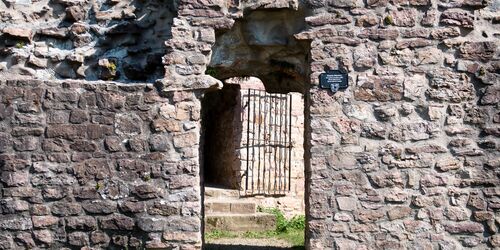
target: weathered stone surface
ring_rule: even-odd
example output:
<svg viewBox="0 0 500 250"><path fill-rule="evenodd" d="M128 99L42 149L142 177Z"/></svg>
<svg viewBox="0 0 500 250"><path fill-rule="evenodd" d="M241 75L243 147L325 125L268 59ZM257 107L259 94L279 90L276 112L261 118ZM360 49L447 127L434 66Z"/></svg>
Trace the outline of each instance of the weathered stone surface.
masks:
<svg viewBox="0 0 500 250"><path fill-rule="evenodd" d="M460 51L460 57L468 60L481 61L489 61L495 54L497 47L497 45L493 42L467 42L460 46L459 53Z"/></svg>
<svg viewBox="0 0 500 250"><path fill-rule="evenodd" d="M473 87L467 77L461 74L457 74L450 71L435 71L429 73L430 79L431 77L430 85L432 88L427 90L428 96L433 99L438 101L442 101L459 102L470 100L474 98L474 92Z"/></svg>
<svg viewBox="0 0 500 250"><path fill-rule="evenodd" d="M33 216L32 219L33 227L36 228L47 228L58 224L59 220L59 218L52 216Z"/></svg>
<svg viewBox="0 0 500 250"><path fill-rule="evenodd" d="M85 246L89 244L89 238L87 234L83 232L74 232L68 234L68 243L73 246Z"/></svg>
<svg viewBox="0 0 500 250"><path fill-rule="evenodd" d="M371 28L369 29L363 29L358 35L358 37L363 38L368 38L374 40L395 40L399 35L399 34L398 30L392 29L377 29Z"/></svg>
<svg viewBox="0 0 500 250"><path fill-rule="evenodd" d="M404 9L400 11L393 11L389 12L389 16L391 20L391 24L396 26L407 27L411 27L415 26L416 20L415 21L416 13L417 13L415 9Z"/></svg>
<svg viewBox="0 0 500 250"><path fill-rule="evenodd" d="M338 17L337 15L333 14L322 14L316 16L308 17L307 16L306 21L309 25L314 26L320 26L330 24L336 25L337 24L347 24L351 22L351 18L349 17Z"/></svg>
<svg viewBox="0 0 500 250"><path fill-rule="evenodd" d="M0 227L1 229L14 230L28 230L33 228L33 224L32 223L31 218L26 218L18 217L15 215L3 215L0 219Z"/></svg>
<svg viewBox="0 0 500 250"><path fill-rule="evenodd" d="M356 200L355 198L347 197L337 197L336 200L337 200L337 204L340 210L347 211L351 211L356 210Z"/></svg>
<svg viewBox="0 0 500 250"><path fill-rule="evenodd" d="M80 204L76 203L67 202L61 201L62 202L53 203L51 207L51 210L54 215L66 216L71 215L77 215L81 213L82 212L82 208Z"/></svg>
<svg viewBox="0 0 500 250"><path fill-rule="evenodd" d="M440 22L444 24L458 26L466 28L473 28L474 26L474 20L473 15L466 11L450 10L446 10L441 14L441 18Z"/></svg>
<svg viewBox="0 0 500 250"><path fill-rule="evenodd" d="M394 207L387 211L387 215L390 220L394 220L401 219L407 217L411 215L412 209L408 207L400 206L396 207Z"/></svg>
<svg viewBox="0 0 500 250"><path fill-rule="evenodd" d="M99 221L100 228L104 229L115 230L131 230L134 228L135 224L134 219L131 218L123 215L111 215L109 216L100 218Z"/></svg>
<svg viewBox="0 0 500 250"><path fill-rule="evenodd" d="M138 219L138 227L142 230L146 232L159 232L163 231L168 224L166 223L168 223L166 219L162 217L142 217Z"/></svg>
<svg viewBox="0 0 500 250"><path fill-rule="evenodd" d="M84 210L88 213L93 214L109 214L113 213L117 211L117 206L116 202L111 201L107 200L98 200L94 201L91 201L87 202L82 205Z"/></svg>
<svg viewBox="0 0 500 250"><path fill-rule="evenodd" d="M77 216L75 217L69 217L65 218L66 222L66 227L72 230L91 231L97 229L97 224L96 219L90 216Z"/></svg>
<svg viewBox="0 0 500 250"><path fill-rule="evenodd" d="M394 101L401 100L403 96L403 86L402 82L398 79L393 77L383 77L372 76L368 77L358 77L358 81L357 83L358 87L355 91L354 95L356 99L363 101L380 101L384 102L389 101Z"/></svg>
<svg viewBox="0 0 500 250"><path fill-rule="evenodd" d="M403 180L401 175L399 171L393 171L389 172L382 172L374 173L369 175L370 181L372 181L376 186L377 187L381 188L388 187L403 186Z"/></svg>
<svg viewBox="0 0 500 250"><path fill-rule="evenodd" d="M448 222L443 225L446 231L450 233L454 234L461 233L459 234L481 233L485 230L482 224L474 222Z"/></svg>

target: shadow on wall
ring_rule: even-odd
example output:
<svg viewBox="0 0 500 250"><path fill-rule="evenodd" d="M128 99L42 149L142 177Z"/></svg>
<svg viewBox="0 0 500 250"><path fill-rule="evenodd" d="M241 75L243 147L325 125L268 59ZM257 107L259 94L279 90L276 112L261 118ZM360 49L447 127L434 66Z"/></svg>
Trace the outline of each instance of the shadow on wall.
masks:
<svg viewBox="0 0 500 250"><path fill-rule="evenodd" d="M271 93L281 93L296 92L305 93L305 83L309 81L308 77L309 67L309 54L310 46L309 42L295 40L294 35L305 29L305 10L300 9L296 11L285 9L277 9L275 10L257 10L247 13L243 19L237 20L231 30L217 32L211 60L207 73L221 80L234 77L249 76L255 76L261 79L264 83L267 91Z"/></svg>
<svg viewBox="0 0 500 250"><path fill-rule="evenodd" d="M5 76L9 74L41 79L66 79L111 80L121 82L152 82L165 76L161 57L166 54L165 41L171 38L171 26L177 11L175 1L164 1L160 0L144 1L133 0L127 1L59 1L47 0L37 1L25 0L27 1L0 2L0 17L10 16L0 26L0 74Z"/></svg>
<svg viewBox="0 0 500 250"><path fill-rule="evenodd" d="M206 93L202 103L202 121L203 133L202 137L206 143L203 149L203 157L204 181L206 185L235 189L239 189L239 173L241 161L235 151L239 145L242 137L241 131L242 131L240 116L242 107L239 99L240 85L225 85L223 89L213 91Z"/></svg>

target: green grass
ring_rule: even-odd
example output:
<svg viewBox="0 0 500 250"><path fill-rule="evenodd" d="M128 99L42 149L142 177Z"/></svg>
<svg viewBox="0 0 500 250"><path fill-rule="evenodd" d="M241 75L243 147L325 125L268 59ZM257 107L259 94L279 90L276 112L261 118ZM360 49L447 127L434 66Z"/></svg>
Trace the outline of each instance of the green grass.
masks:
<svg viewBox="0 0 500 250"><path fill-rule="evenodd" d="M303 247L305 239L304 237L305 221L305 216L301 215L286 219L282 211L276 208L264 208L258 207L258 211L267 213L274 214L276 218L276 226L275 230L256 232L251 231L247 232L233 232L216 230L205 233L205 239L210 240L225 238L239 238L262 239L279 239L287 242L294 247Z"/></svg>
<svg viewBox="0 0 500 250"><path fill-rule="evenodd" d="M236 233L227 231L217 230L213 230L215 231L206 232L205 234L205 238L208 239L213 239L230 238L237 238L239 235Z"/></svg>

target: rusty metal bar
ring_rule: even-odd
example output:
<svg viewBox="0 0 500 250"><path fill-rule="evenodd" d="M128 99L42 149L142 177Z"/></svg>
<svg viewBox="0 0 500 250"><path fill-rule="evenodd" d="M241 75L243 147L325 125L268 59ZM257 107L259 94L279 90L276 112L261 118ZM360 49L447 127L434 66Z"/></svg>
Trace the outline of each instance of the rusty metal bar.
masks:
<svg viewBox="0 0 500 250"><path fill-rule="evenodd" d="M291 162L292 144L291 138L292 130L292 103L293 105L292 95L288 95L290 96L289 116L289 128L288 132L289 138L289 155L288 174L288 191L290 191L291 187Z"/></svg>
<svg viewBox="0 0 500 250"><path fill-rule="evenodd" d="M248 182L249 170L250 158L249 160L250 152L249 154L250 150L249 144L250 140L250 128L249 130L250 124L250 102L251 104L250 97L250 89L247 89L247 103L245 108L243 111L248 108L247 115L247 124L246 128L247 132L246 149L246 160L247 162L246 167L245 190L248 190Z"/></svg>

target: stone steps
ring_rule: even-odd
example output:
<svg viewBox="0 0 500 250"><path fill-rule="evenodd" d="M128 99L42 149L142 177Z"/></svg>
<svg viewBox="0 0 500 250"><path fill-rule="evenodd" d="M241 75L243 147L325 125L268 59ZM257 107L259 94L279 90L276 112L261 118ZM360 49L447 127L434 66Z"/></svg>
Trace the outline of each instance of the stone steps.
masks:
<svg viewBox="0 0 500 250"><path fill-rule="evenodd" d="M207 232L215 230L232 231L246 232L247 231L259 231L274 230L276 221L274 215L265 213L241 214L214 213L210 214L205 214L205 229Z"/></svg>
<svg viewBox="0 0 500 250"><path fill-rule="evenodd" d="M230 231L238 231L242 232L249 231L258 231L275 230L275 216L270 214L257 212L257 205L255 201L250 199L240 199L239 192L238 190L225 189L210 187L205 187L205 199L204 203L205 207L205 229L207 232L215 230Z"/></svg>

